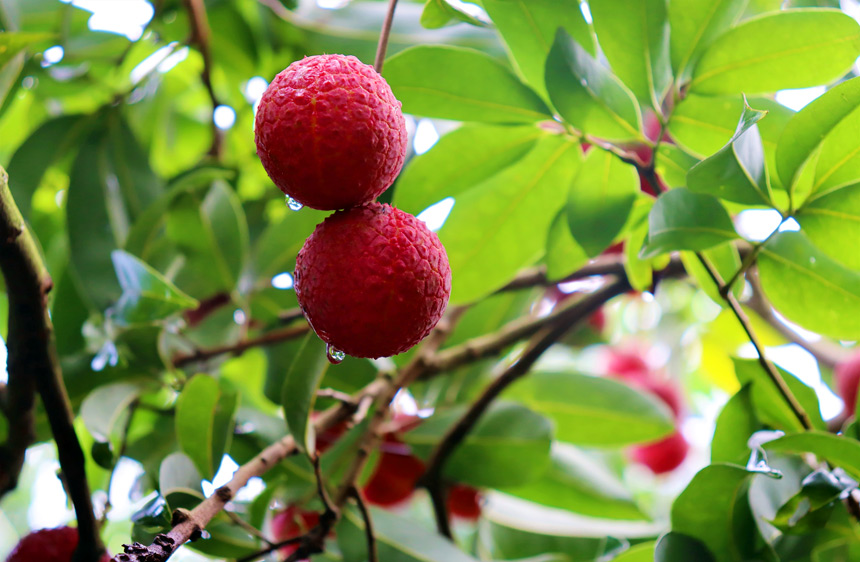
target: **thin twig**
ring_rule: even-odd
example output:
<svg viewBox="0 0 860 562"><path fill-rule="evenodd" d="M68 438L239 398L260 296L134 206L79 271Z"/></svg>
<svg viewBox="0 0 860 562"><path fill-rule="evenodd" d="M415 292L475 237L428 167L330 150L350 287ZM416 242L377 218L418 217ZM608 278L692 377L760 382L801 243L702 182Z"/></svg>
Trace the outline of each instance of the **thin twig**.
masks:
<svg viewBox="0 0 860 562"><path fill-rule="evenodd" d="M11 427L2 451L2 470L3 492L15 487L26 449L33 439L34 386L40 395L57 447L59 461L68 492L75 509L80 540L73 558L73 562L94 562L104 553L85 470L85 458L74 427L74 416L65 387L55 345L54 331L48 309L48 295L53 285L34 238L25 223L8 187L8 174L0 167L0 265L7 289L9 304L9 318L7 344L8 398L5 410Z"/></svg>
<svg viewBox="0 0 860 562"><path fill-rule="evenodd" d="M446 433L429 458L421 483L429 490L433 504L439 533L451 539L452 535L448 516L442 471L446 462L462 441L475 426L480 418L495 399L511 384L527 373L544 352L573 327L587 318L611 299L631 289L629 281L624 277L605 286L563 310L564 314L560 315L550 324L541 329L519 359L491 383L487 387L467 411Z"/></svg>
<svg viewBox="0 0 860 562"><path fill-rule="evenodd" d="M381 74L383 66L391 31L395 9L397 4L397 0L389 0L385 18L380 35L375 58L374 66L377 72Z"/></svg>
<svg viewBox="0 0 860 562"><path fill-rule="evenodd" d="M224 512L229 519L236 525L252 536L256 537L260 541L269 546L276 544L267 538L261 531L246 521L237 514L229 510L224 510Z"/></svg>
<svg viewBox="0 0 860 562"><path fill-rule="evenodd" d="M252 562L270 553L280 549L286 546L290 546L299 543L304 539L303 535L299 535L276 543L271 543L266 547L252 554L237 559L236 562Z"/></svg>
<svg viewBox="0 0 860 562"><path fill-rule="evenodd" d="M175 356L172 361L173 367L181 367L191 363L204 361L225 354L233 354L237 355L251 348L267 346L297 338L305 334L311 329L307 322L294 326L289 326L269 332L260 336L240 341L233 344L198 350L188 354Z"/></svg>
<svg viewBox="0 0 860 562"><path fill-rule="evenodd" d="M368 508L360 490L354 487L351 492L351 496L355 501L365 524L365 531L368 548L368 562L379 562L378 551L374 528L371 516Z"/></svg>
<svg viewBox="0 0 860 562"><path fill-rule="evenodd" d="M324 398L333 399L341 402L353 404L353 399L352 395L346 393L332 388L326 388L322 389L319 389L316 394L317 398Z"/></svg>
<svg viewBox="0 0 860 562"><path fill-rule="evenodd" d="M201 72L201 79L209 95L211 101L213 112L220 104L213 87L211 78L212 68L211 41L210 43L211 32L208 22L204 0L183 0L188 12L191 26L191 37L189 42L196 45L203 59L203 68ZM222 139L220 131L216 125L213 117L212 126L213 141L208 154L216 158L220 158Z"/></svg>

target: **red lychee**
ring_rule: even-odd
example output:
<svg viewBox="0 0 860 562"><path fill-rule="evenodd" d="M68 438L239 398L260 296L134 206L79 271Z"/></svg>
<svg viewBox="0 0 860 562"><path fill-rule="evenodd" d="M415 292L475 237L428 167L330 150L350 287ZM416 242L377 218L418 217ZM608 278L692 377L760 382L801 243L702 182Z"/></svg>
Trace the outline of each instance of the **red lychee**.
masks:
<svg viewBox="0 0 860 562"><path fill-rule="evenodd" d="M448 489L447 506L449 513L453 516L469 520L475 520L481 515L480 494L475 488L462 484L454 484Z"/></svg>
<svg viewBox="0 0 860 562"><path fill-rule="evenodd" d="M627 381L639 379L644 379L650 377L650 367L642 356L636 352L613 349L609 349L606 371L608 375L617 377Z"/></svg>
<svg viewBox="0 0 860 562"><path fill-rule="evenodd" d="M7 562L70 562L78 543L78 529L70 527L59 527L35 531L23 537L7 559ZM110 555L106 553L101 557L101 562L109 562Z"/></svg>
<svg viewBox="0 0 860 562"><path fill-rule="evenodd" d="M858 385L860 385L860 353L857 353L848 359L836 365L834 372L834 380L839 396L843 399L845 406L845 413L849 416L854 416L856 409L858 391Z"/></svg>
<svg viewBox="0 0 860 562"><path fill-rule="evenodd" d="M342 209L371 201L390 186L403 166L407 147L407 134L400 104L381 75L353 56L337 55L318 55L296 61L275 77L261 98L255 119L255 138L258 154L272 181L286 194L303 205L320 210Z"/></svg>
<svg viewBox="0 0 860 562"><path fill-rule="evenodd" d="M309 511L301 508L295 505L291 505L274 516L271 522L272 532L275 542L280 542L303 535L316 526L319 522L319 513L314 511ZM284 558L288 557L299 548L300 544L297 543L284 546L279 551Z"/></svg>
<svg viewBox="0 0 860 562"><path fill-rule="evenodd" d="M658 441L644 445L633 447L630 452L633 460L648 467L654 474L662 474L672 471L681 465L687 456L689 449L689 444L681 433L677 431L670 436Z"/></svg>
<svg viewBox="0 0 860 562"><path fill-rule="evenodd" d="M406 351L423 339L437 323L445 309L451 289L451 274L445 250L437 236L415 217L386 204L372 203L332 214L314 230L298 254L295 275L295 287L298 301L307 319L320 338L336 349L354 357L376 358L390 356Z"/></svg>
<svg viewBox="0 0 860 562"><path fill-rule="evenodd" d="M391 434L387 434L382 444L380 457L373 473L363 488L363 494L369 503L386 507L395 505L404 501L410 497L415 489L418 481L424 472L424 463L412 454L409 447Z"/></svg>

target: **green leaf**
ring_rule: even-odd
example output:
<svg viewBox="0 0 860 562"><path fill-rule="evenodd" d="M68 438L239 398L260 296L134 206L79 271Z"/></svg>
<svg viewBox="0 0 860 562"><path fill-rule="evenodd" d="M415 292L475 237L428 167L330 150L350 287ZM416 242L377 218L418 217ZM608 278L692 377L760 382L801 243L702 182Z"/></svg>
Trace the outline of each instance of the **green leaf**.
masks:
<svg viewBox="0 0 860 562"><path fill-rule="evenodd" d="M776 156L777 169L783 184L787 186L794 184L795 177L802 166L827 136L841 121L854 112L860 103L860 78L853 78L835 86L803 108L787 124L777 145ZM857 143L851 142L852 147Z"/></svg>
<svg viewBox="0 0 860 562"><path fill-rule="evenodd" d="M647 239L648 233L648 216L653 205L653 199L647 196L640 196L636 201L628 222L630 231L623 248L624 262L624 268L631 285L635 290L642 291L648 290L653 285L653 277L652 260L639 258L639 255Z"/></svg>
<svg viewBox="0 0 860 562"><path fill-rule="evenodd" d="M32 32L22 32L0 32L0 69L4 66L17 54L33 44L50 40L56 37L54 33Z"/></svg>
<svg viewBox="0 0 860 562"><path fill-rule="evenodd" d="M583 17L579 4L573 0L482 0L482 5L493 21L507 48L516 67L527 83L540 93L545 95L545 62L553 43L557 29L562 28L586 51L593 55L595 51L595 44L590 27Z"/></svg>
<svg viewBox="0 0 860 562"><path fill-rule="evenodd" d="M437 29L445 26L452 22L465 22L473 25L482 26L488 25L485 22L460 9L444 0L427 0L421 13L420 22L422 26L428 29Z"/></svg>
<svg viewBox="0 0 860 562"><path fill-rule="evenodd" d="M195 462L185 454L180 452L175 452L165 457L160 466L158 476L159 490L166 499L172 494L188 495L200 499L204 498L201 486L202 477L195 466Z"/></svg>
<svg viewBox="0 0 860 562"><path fill-rule="evenodd" d="M654 562L688 562L692 561L701 562L714 562L713 556L704 544L700 541L692 537L675 532L670 532L663 536L659 541L656 547L654 557Z"/></svg>
<svg viewBox="0 0 860 562"><path fill-rule="evenodd" d="M515 127L484 125L465 125L444 136L427 152L412 159L399 177L393 200L394 206L413 214L418 214L430 205L448 197L455 197L522 159L535 145L537 140L547 135L546 131L530 126Z"/></svg>
<svg viewBox="0 0 860 562"><path fill-rule="evenodd" d="M309 420L320 384L330 364L326 358L325 344L311 330L302 340L284 379L282 391L282 402L288 427L299 449L312 456L315 450L315 437L312 425Z"/></svg>
<svg viewBox="0 0 860 562"><path fill-rule="evenodd" d="M671 512L672 531L693 537L704 543L714 556L715 562L726 562L749 559L753 556L758 532L748 502L748 492L750 477L755 474L739 466L727 464L713 464L699 471L673 504Z"/></svg>
<svg viewBox="0 0 860 562"><path fill-rule="evenodd" d="M715 39L705 51L695 68L690 86L690 92L704 94L735 94L743 91L748 95L769 93L788 88L803 88L831 82L846 73L860 53L860 27L850 16L837 10L817 9L783 10L744 21Z"/></svg>
<svg viewBox="0 0 860 562"><path fill-rule="evenodd" d="M781 232L772 237L759 255L758 268L762 287L768 299L778 311L788 319L809 330L838 339L852 340L860 338L860 274L845 268L813 246L801 232Z"/></svg>
<svg viewBox="0 0 860 562"><path fill-rule="evenodd" d="M581 157L578 145L558 136L548 136L541 139L523 159L459 196L439 236L446 248L454 280L450 303L464 304L481 298L503 286L522 268L536 262L544 253L550 224L562 206L571 180L580 162ZM536 233L530 236L523 236L524 232Z"/></svg>
<svg viewBox="0 0 860 562"><path fill-rule="evenodd" d="M654 156L655 162L655 170L660 178L669 188L684 187L687 185L687 175L689 170L700 161L674 144L662 143L658 148Z"/></svg>
<svg viewBox="0 0 860 562"><path fill-rule="evenodd" d="M552 372L537 372L513 385L509 395L550 418L556 423L556 439L579 445L614 447L656 440L671 433L673 426L669 411L662 403L620 382L611 379L570 373Z"/></svg>
<svg viewBox="0 0 860 562"><path fill-rule="evenodd" d="M578 269L588 261L588 256L582 248L572 237L566 215L566 211L562 209L551 224L547 241L547 246L545 260L547 271L547 280L560 280Z"/></svg>
<svg viewBox="0 0 860 562"><path fill-rule="evenodd" d="M572 512L599 518L627 520L640 520L648 518L639 508L621 481L614 477L609 468L573 446L557 443L553 445L551 466L540 478L522 486L501 489L505 493L546 506L562 509Z"/></svg>
<svg viewBox="0 0 860 562"><path fill-rule="evenodd" d="M773 428L790 431L799 431L804 428L774 383L757 360L749 360L734 358L733 361L737 378L741 385L753 384L751 395L756 416L764 423ZM776 368L797 400L808 416L814 427L818 429L825 429L826 425L821 417L818 399L815 390L805 385L797 377L778 367Z"/></svg>
<svg viewBox="0 0 860 562"><path fill-rule="evenodd" d="M85 117L78 115L62 115L43 123L20 145L12 156L7 169L9 176L9 187L20 211L25 218L29 218L32 198L47 169L70 149L78 138L87 121Z"/></svg>
<svg viewBox="0 0 860 562"><path fill-rule="evenodd" d="M830 462L834 465L844 469L855 480L860 479L860 442L849 438L832 434L825 431L807 431L807 432L791 434L765 444L764 448L769 451L798 454L811 453Z"/></svg>
<svg viewBox="0 0 860 562"><path fill-rule="evenodd" d="M745 464L750 455L750 449L747 444L750 436L755 432L763 428L755 413L751 392L754 385L747 384L740 389L725 405L717 418L715 429L711 444L711 464L724 463Z"/></svg>
<svg viewBox="0 0 860 562"><path fill-rule="evenodd" d="M672 66L681 83L687 80L690 72L695 66L704 50L721 34L739 19L747 4L746 0L715 0L708 2L702 2L698 0L669 0L668 13L670 29L670 49Z"/></svg>
<svg viewBox="0 0 860 562"><path fill-rule="evenodd" d="M737 238L732 221L727 212L718 199L710 195L694 193L684 188L676 188L662 194L655 203L649 215L649 234L647 243L642 252L642 257L650 257L676 250L687 250L700 251Z"/></svg>
<svg viewBox="0 0 860 562"><path fill-rule="evenodd" d="M426 526L401 515L386 510L371 508L370 513L378 548L379 559L388 562L477 562L474 558L468 555L458 548L454 544ZM364 519L354 509L347 509L336 529L338 544L342 552L344 562L362 562L368 559Z"/></svg>
<svg viewBox="0 0 860 562"><path fill-rule="evenodd" d="M211 480L221 461L221 455L214 456L213 445L215 438L214 421L221 394L218 381L204 373L191 378L186 384L177 400L175 420L175 430L181 450L193 461L194 465L203 477Z"/></svg>
<svg viewBox="0 0 860 562"><path fill-rule="evenodd" d="M745 101L743 111L734 134L727 144L716 153L691 168L687 176L687 185L692 192L707 193L726 200L751 205L771 203L765 168L765 157L760 134L756 123L764 117L767 112L751 108Z"/></svg>
<svg viewBox="0 0 860 562"><path fill-rule="evenodd" d="M853 185L825 194L820 194L808 200L794 216L809 239L816 247L838 262L853 270L860 270L860 253L846 250L860 247L860 185Z"/></svg>
<svg viewBox="0 0 860 562"><path fill-rule="evenodd" d="M608 140L620 140L641 139L641 118L638 104L634 96L619 79L597 61L583 48L560 29L557 33L551 50L546 62L546 87L552 103L563 119L584 133Z"/></svg>
<svg viewBox="0 0 860 562"><path fill-rule="evenodd" d="M96 441L107 442L111 441L121 432L122 420L127 419L129 405L139 397L143 390L141 384L130 382L119 382L98 387L88 395L81 406L80 415L86 428Z"/></svg>
<svg viewBox="0 0 860 562"><path fill-rule="evenodd" d="M568 195L566 214L571 233L576 241L585 251L589 257L597 256L609 246L624 226L639 192L639 178L635 167L622 161L610 152L594 148L589 152L573 180Z"/></svg>
<svg viewBox="0 0 860 562"><path fill-rule="evenodd" d="M743 98L737 95L729 96L704 96L691 93L678 103L671 114L668 126L668 131L674 141L686 152L700 159L708 157L727 144L737 128L738 117L744 110Z"/></svg>
<svg viewBox="0 0 860 562"><path fill-rule="evenodd" d="M589 5L599 43L614 72L640 100L648 100L656 110L661 111L663 98L672 80L669 52L669 34L665 0L602 0Z"/></svg>
<svg viewBox="0 0 860 562"><path fill-rule="evenodd" d="M656 542L649 542L636 545L627 550L617 557L613 559L613 562L654 562L655 558Z"/></svg>
<svg viewBox="0 0 860 562"><path fill-rule="evenodd" d="M121 193L128 214L132 222L163 194L163 186L150 167L148 153L140 146L129 125L118 111L112 111L108 117L108 148L110 172L115 178L117 188Z"/></svg>
<svg viewBox="0 0 860 562"><path fill-rule="evenodd" d="M860 149L857 142L856 132L860 126L860 111L856 110L843 117L841 121L832 128L822 142L815 169L815 176L811 191L811 197L827 195L844 187L856 183L860 178Z"/></svg>
<svg viewBox="0 0 860 562"><path fill-rule="evenodd" d="M432 117L465 121L504 122L533 122L552 118L551 114L539 97L530 89L519 81L511 71L491 57L481 52L457 47L436 45L412 47L390 58L385 64L384 75L396 96L403 104L403 112Z"/></svg>
<svg viewBox="0 0 860 562"><path fill-rule="evenodd" d="M199 302L181 291L157 271L144 262L122 250L115 250L111 256L118 280L123 292L120 299L112 310L112 317L121 325L145 324L162 320L180 311L197 307Z"/></svg>
<svg viewBox="0 0 860 562"><path fill-rule="evenodd" d="M480 487L503 487L520 485L533 480L544 473L550 461L550 448L553 431L551 421L519 404L501 401L493 403L447 461L443 474L454 481ZM445 411L440 411L404 436L405 440L421 458L426 458L451 426L465 414L465 406Z"/></svg>
<svg viewBox="0 0 860 562"><path fill-rule="evenodd" d="M710 248L701 252L704 256L717 271L724 282L728 282L739 270L742 264L739 252L736 246L731 244L725 244ZM683 264L688 273L693 277L698 285L708 296L712 301L720 306L726 306L725 298L720 294L718 287L711 277L708 271L693 252L681 252L680 256ZM732 292L739 298L744 283L735 283L732 288Z"/></svg>

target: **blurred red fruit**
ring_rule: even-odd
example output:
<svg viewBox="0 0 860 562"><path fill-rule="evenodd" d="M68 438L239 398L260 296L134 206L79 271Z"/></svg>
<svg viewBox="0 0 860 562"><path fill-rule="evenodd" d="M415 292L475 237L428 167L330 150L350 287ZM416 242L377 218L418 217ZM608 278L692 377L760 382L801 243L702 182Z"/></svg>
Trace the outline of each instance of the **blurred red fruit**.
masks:
<svg viewBox="0 0 860 562"><path fill-rule="evenodd" d="M285 509L274 516L271 523L272 533L275 542L280 542L303 535L319 523L319 513L312 511L308 511L294 505L290 505ZM299 543L283 546L280 550L281 555L286 558L299 548Z"/></svg>
<svg viewBox="0 0 860 562"><path fill-rule="evenodd" d="M328 450L331 446L335 444L340 437L347 431L348 425L346 421L344 421L316 435L316 449L321 454ZM316 412L312 416L313 420L316 416Z"/></svg>
<svg viewBox="0 0 860 562"><path fill-rule="evenodd" d="M610 349L606 370L607 374L611 376L615 376L625 380L642 379L649 378L650 368L641 355L635 352Z"/></svg>
<svg viewBox="0 0 860 562"><path fill-rule="evenodd" d="M599 332L603 332L606 324L606 317L603 308L600 308L590 316L588 320L588 324L594 331Z"/></svg>
<svg viewBox="0 0 860 562"><path fill-rule="evenodd" d="M680 432L676 432L668 437L646 445L636 446L631 449L631 456L633 460L648 467L654 474L662 474L672 471L681 465L687 456L689 449L689 444Z"/></svg>
<svg viewBox="0 0 860 562"><path fill-rule="evenodd" d="M42 529L31 533L23 537L7 559L7 562L71 562L79 538L77 529L72 527L57 527L59 528ZM101 557L101 562L109 562L110 555L106 553Z"/></svg>
<svg viewBox="0 0 860 562"><path fill-rule="evenodd" d="M387 434L380 449L381 453L379 461L372 475L362 490L366 499L369 503L381 506L391 506L404 501L411 496L424 470L424 465L422 461L411 454L410 448L391 434Z"/></svg>
<svg viewBox="0 0 860 562"><path fill-rule="evenodd" d="M845 413L849 416L855 415L858 390L858 385L860 385L860 352L847 360L838 364L835 368L834 375L834 379L838 394L843 400L845 404Z"/></svg>
<svg viewBox="0 0 860 562"><path fill-rule="evenodd" d="M469 486L462 484L455 484L450 487L448 491L447 505L449 513L454 516L464 519L475 520L481 515L480 496L478 490Z"/></svg>
<svg viewBox="0 0 860 562"><path fill-rule="evenodd" d="M645 390L653 394L665 403L673 413L675 419L679 419L684 411L683 400L680 391L671 381L659 381L652 378L645 379L639 379L633 382L634 386Z"/></svg>

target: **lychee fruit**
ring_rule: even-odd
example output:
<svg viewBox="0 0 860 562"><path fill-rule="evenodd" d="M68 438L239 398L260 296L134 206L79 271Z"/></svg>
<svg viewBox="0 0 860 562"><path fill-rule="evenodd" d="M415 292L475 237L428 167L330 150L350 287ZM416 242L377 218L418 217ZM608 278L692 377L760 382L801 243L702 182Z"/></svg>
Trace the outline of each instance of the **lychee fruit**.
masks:
<svg viewBox="0 0 860 562"><path fill-rule="evenodd" d="M353 56L337 55L318 55L294 62L274 78L260 100L255 121L255 138L258 154L270 178L285 194L305 206L322 210L342 209L372 201L391 185L403 166L407 147L407 134L401 105L382 76Z"/></svg>
<svg viewBox="0 0 860 562"><path fill-rule="evenodd" d="M447 505L449 513L454 516L464 519L473 521L479 518L481 514L481 498L478 490L470 486L462 484L452 484L448 490Z"/></svg>
<svg viewBox="0 0 860 562"><path fill-rule="evenodd" d="M671 435L658 441L635 447L631 449L631 456L633 460L648 467L654 474L663 474L678 468L684 461L689 451L689 444L682 434L677 431Z"/></svg>
<svg viewBox="0 0 860 562"><path fill-rule="evenodd" d="M374 471L362 490L367 501L372 504L387 507L401 503L411 497L424 470L424 463L412 454L408 445L402 443L395 437L389 434L385 436L384 441L380 448L380 456L379 461Z"/></svg>
<svg viewBox="0 0 860 562"><path fill-rule="evenodd" d="M843 399L845 406L845 412L849 417L855 414L858 392L858 385L860 385L860 353L857 353L848 359L836 365L834 372L834 380L839 396Z"/></svg>
<svg viewBox="0 0 860 562"><path fill-rule="evenodd" d="M23 537L7 559L7 562L70 562L78 543L79 538L77 529L72 527L59 527L35 531ZM101 562L109 562L111 556L106 553L101 557Z"/></svg>
<svg viewBox="0 0 860 562"><path fill-rule="evenodd" d="M402 353L421 341L437 323L445 310L451 289L451 274L445 250L438 238L424 223L412 215L385 204L370 203L333 214L317 226L298 254L295 275L295 287L298 301L308 321L320 338L333 348L355 357L378 358Z"/></svg>
<svg viewBox="0 0 860 562"><path fill-rule="evenodd" d="M280 542L300 536L315 527L319 522L319 513L314 511L305 510L295 505L289 505L287 508L279 512L272 518L271 525L273 536L276 542ZM300 543L286 545L279 549L280 553L285 559L299 549Z"/></svg>

